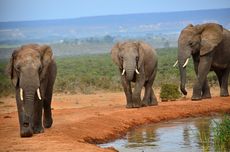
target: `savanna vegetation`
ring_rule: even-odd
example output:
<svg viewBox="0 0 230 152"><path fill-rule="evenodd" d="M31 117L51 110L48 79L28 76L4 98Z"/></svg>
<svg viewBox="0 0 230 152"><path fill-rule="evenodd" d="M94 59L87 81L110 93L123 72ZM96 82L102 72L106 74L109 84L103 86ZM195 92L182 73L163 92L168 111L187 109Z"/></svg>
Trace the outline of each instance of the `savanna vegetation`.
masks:
<svg viewBox="0 0 230 152"><path fill-rule="evenodd" d="M180 94L178 85L174 84L165 83L167 84L163 84L161 85L160 94L160 99L161 97L162 101L175 100L181 97L181 92Z"/></svg>
<svg viewBox="0 0 230 152"><path fill-rule="evenodd" d="M214 129L214 136L215 150L218 151L228 151L230 148L230 115L228 115L226 114L219 124L217 121L216 123L216 127Z"/></svg>
<svg viewBox="0 0 230 152"><path fill-rule="evenodd" d="M197 133L198 137L199 137L200 143L199 143L202 147L202 151L205 152L213 151L214 150L219 152L220 151L222 152L229 151L230 147L230 115L228 114L224 114L220 119L216 121L216 120L209 121L207 122L209 127L204 123L203 122L200 126L200 128ZM213 147L214 149L210 148Z"/></svg>
<svg viewBox="0 0 230 152"><path fill-rule="evenodd" d="M120 83L120 78L117 67L113 64L109 52L104 54L83 55L73 56L57 57L56 60L58 68L58 72L56 81L55 86L55 92L74 93L83 93L87 94L92 93L98 90L109 91L118 91L123 89ZM175 62L177 57L177 48L166 48L162 49L156 49L159 57L158 71L156 79L154 83L154 87L160 87L161 85L170 83L171 84L179 85L179 73L178 68L172 66ZM5 69L8 62L9 61L5 59L0 59L0 96L8 95L13 93L13 88L11 84L9 79L5 73ZM188 65L187 70L187 76L188 88L195 79L195 74L193 70L192 60ZM210 72L209 77L210 85L217 84L217 80L216 76Z"/></svg>

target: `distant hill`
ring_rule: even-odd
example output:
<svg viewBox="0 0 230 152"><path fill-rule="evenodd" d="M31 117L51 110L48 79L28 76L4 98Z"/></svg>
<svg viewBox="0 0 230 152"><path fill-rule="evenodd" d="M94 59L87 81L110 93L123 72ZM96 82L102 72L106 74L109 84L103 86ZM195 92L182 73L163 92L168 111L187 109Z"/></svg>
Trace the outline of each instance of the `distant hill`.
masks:
<svg viewBox="0 0 230 152"><path fill-rule="evenodd" d="M135 37L142 36L150 34L154 35L163 34L178 34L186 25L190 23L197 24L208 22L216 22L221 24L226 28L230 29L230 8L225 9L202 10L192 11L173 12L161 13L149 13L137 14L115 15L101 16L89 17L70 19L48 20L32 21L10 22L0 22L0 44L34 42L54 42L59 41L65 39L74 39L88 37L98 37L108 35L126 37Z"/></svg>

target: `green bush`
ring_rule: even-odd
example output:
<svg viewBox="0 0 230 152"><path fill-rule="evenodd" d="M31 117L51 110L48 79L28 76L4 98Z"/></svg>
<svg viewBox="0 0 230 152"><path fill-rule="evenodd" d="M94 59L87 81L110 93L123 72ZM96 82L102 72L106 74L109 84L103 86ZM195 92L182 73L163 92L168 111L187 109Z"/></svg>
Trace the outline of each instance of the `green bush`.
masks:
<svg viewBox="0 0 230 152"><path fill-rule="evenodd" d="M160 93L160 97L162 100L163 101L171 100L175 100L181 97L181 95L179 91L178 90L178 86L173 84L163 84L161 87Z"/></svg>

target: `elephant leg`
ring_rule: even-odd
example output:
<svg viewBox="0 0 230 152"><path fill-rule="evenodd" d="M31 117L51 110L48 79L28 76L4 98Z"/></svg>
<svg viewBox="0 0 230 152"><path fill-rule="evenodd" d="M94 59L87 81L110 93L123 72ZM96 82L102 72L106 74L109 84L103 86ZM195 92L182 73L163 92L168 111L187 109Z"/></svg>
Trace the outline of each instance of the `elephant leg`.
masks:
<svg viewBox="0 0 230 152"><path fill-rule="evenodd" d="M149 87L148 82L148 81L144 84L145 87L145 91L144 96L142 102L142 106L148 106L150 102L151 98L150 95L151 97L151 87Z"/></svg>
<svg viewBox="0 0 230 152"><path fill-rule="evenodd" d="M144 105L142 106L149 106L158 105L158 103L156 97L152 88L153 82L155 78L156 74L156 70L155 70L151 78L151 80L146 82L145 85L145 92L142 104Z"/></svg>
<svg viewBox="0 0 230 152"><path fill-rule="evenodd" d="M47 87L44 100L43 105L44 111L44 115L43 124L45 128L50 128L52 126L53 122L52 115L51 104L53 92L53 84L48 84Z"/></svg>
<svg viewBox="0 0 230 152"><path fill-rule="evenodd" d="M53 123L52 114L51 105L53 92L53 88L56 76L57 71L56 64L53 64L51 67L50 71L50 75L49 76L46 80L48 81L44 82L43 83L42 88L43 88L45 92L44 95L44 97L45 95L43 104L44 112L43 121L43 125L45 128L49 128L51 127ZM45 85L46 84L48 85Z"/></svg>
<svg viewBox="0 0 230 152"><path fill-rule="evenodd" d="M139 78L139 80L135 83L135 87L132 95L132 107L134 108L138 108L142 106L141 101L141 92L142 88L144 85L144 80L143 78Z"/></svg>
<svg viewBox="0 0 230 152"><path fill-rule="evenodd" d="M49 128L51 127L53 122L52 115L51 105L52 97L52 92L50 92L46 94L46 97L43 103L44 111L44 115L43 124L45 128Z"/></svg>
<svg viewBox="0 0 230 152"><path fill-rule="evenodd" d="M219 70L215 70L215 72L217 76L220 88L221 88L222 84L222 72Z"/></svg>
<svg viewBox="0 0 230 152"><path fill-rule="evenodd" d="M202 98L202 93L203 89L202 91L204 85L207 78L207 75L210 70L212 60L213 56L212 58L213 53L210 53L210 54L203 56L200 57L200 61L198 66L198 70L197 79L194 85L193 90L192 100L201 100Z"/></svg>
<svg viewBox="0 0 230 152"><path fill-rule="evenodd" d="M34 120L33 131L35 134L44 132L44 129L42 125L42 111L43 101L40 101L36 96L34 102Z"/></svg>
<svg viewBox="0 0 230 152"><path fill-rule="evenodd" d="M202 89L202 99L211 98L210 87L209 89L208 83L206 78L203 86ZM196 75L197 76L198 76L198 72L199 60L199 55L197 56L198 55L194 55L193 58L194 64L194 68Z"/></svg>
<svg viewBox="0 0 230 152"><path fill-rule="evenodd" d="M121 76L121 80L122 84L126 97L127 105L126 103L126 108L132 108L132 91L130 82L129 82L124 78L126 77Z"/></svg>
<svg viewBox="0 0 230 152"><path fill-rule="evenodd" d="M221 80L220 95L221 97L225 97L229 96L228 87L228 81L229 73L230 69L225 69L227 70L224 70Z"/></svg>
<svg viewBox="0 0 230 152"><path fill-rule="evenodd" d="M158 105L157 99L153 90L151 86L151 88L150 101L149 106L153 106Z"/></svg>
<svg viewBox="0 0 230 152"><path fill-rule="evenodd" d="M215 70L215 72L218 78L220 89L220 96L225 97L225 96L229 96L228 87L228 81L229 73L229 69L225 69L227 70L222 71L224 70Z"/></svg>
<svg viewBox="0 0 230 152"><path fill-rule="evenodd" d="M208 84L207 78L206 78L203 85L202 90L202 99L206 99L211 98L210 88Z"/></svg>

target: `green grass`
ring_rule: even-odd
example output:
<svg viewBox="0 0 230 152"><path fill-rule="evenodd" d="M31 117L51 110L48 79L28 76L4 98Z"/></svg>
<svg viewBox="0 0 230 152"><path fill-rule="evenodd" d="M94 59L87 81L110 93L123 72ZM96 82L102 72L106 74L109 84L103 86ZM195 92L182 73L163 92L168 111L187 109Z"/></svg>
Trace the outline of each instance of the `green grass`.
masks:
<svg viewBox="0 0 230 152"><path fill-rule="evenodd" d="M11 84L10 80L7 75L6 72L7 60L0 60L0 97L3 96L5 96L13 93L13 88Z"/></svg>
<svg viewBox="0 0 230 152"><path fill-rule="evenodd" d="M220 121L217 121L213 120L213 123L209 122L208 128L205 124L205 126L201 126L198 130L197 134L199 138L200 144L202 147L202 151L206 152L210 151L212 145L216 152L217 151L225 152L230 150L230 116L229 114L225 114L221 117Z"/></svg>
<svg viewBox="0 0 230 152"><path fill-rule="evenodd" d="M225 115L223 119L222 119L220 123L216 122L216 127L214 129L214 136L215 150L218 151L228 151L230 148L230 115Z"/></svg>
<svg viewBox="0 0 230 152"><path fill-rule="evenodd" d="M99 90L118 91L122 90L118 68L113 64L109 53L105 54L87 55L74 56L70 57L60 57L56 58L58 70L57 78L55 83L54 92L65 92L74 93L79 92L88 94ZM174 68L173 65L177 58L177 48L170 48L166 49L157 49L157 53L159 58L158 63L158 70L156 79L153 86L159 87L164 84L172 83L179 86L179 71L177 67ZM9 79L4 73L8 60L0 60L0 96L12 94L14 90ZM195 78L192 61L187 65L187 82L188 86L194 82ZM211 76L209 76L209 80L215 85L217 79L215 75L211 74Z"/></svg>
<svg viewBox="0 0 230 152"><path fill-rule="evenodd" d="M61 92L65 91L70 92L74 92L79 91L85 93L91 93L97 90L113 90L111 91L121 90L120 79L117 67L112 63L111 59L109 54L103 54L99 55L88 55L73 57L59 58L57 59L58 73L55 86L55 91Z"/></svg>

